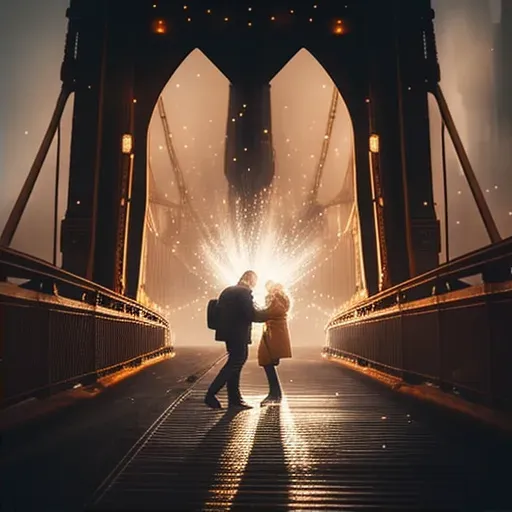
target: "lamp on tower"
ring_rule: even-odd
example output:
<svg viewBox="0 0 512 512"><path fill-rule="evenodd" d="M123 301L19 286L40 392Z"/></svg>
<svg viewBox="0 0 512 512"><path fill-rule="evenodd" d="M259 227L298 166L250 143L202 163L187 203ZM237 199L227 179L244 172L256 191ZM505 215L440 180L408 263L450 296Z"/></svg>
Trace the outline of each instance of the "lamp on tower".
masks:
<svg viewBox="0 0 512 512"><path fill-rule="evenodd" d="M122 153L125 154L131 154L133 147L133 139L131 134L124 134L122 137Z"/></svg>
<svg viewBox="0 0 512 512"><path fill-rule="evenodd" d="M153 21L152 27L152 31L156 34L160 34L162 35L167 33L167 24L165 20L161 19L158 19Z"/></svg>
<svg viewBox="0 0 512 512"><path fill-rule="evenodd" d="M369 141L370 151L373 153L379 153L380 148L380 144L379 135L373 133L370 137Z"/></svg>
<svg viewBox="0 0 512 512"><path fill-rule="evenodd" d="M347 33L347 28L346 24L343 20L339 19L337 19L333 24L332 29L332 33L337 36L339 36L343 35Z"/></svg>

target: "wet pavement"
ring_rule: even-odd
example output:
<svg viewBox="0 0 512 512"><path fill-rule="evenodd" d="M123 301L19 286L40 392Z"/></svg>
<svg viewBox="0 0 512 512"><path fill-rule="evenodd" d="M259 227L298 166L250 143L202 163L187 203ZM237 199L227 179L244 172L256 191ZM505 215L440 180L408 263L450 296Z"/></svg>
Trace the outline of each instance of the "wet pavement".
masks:
<svg viewBox="0 0 512 512"><path fill-rule="evenodd" d="M177 347L176 357L145 368L140 372L106 390L99 395L35 420L23 426L2 433L0 449L0 511L36 512L83 511L85 504L96 489L131 447L173 401L191 385L189 377L208 369L224 352L222 344L213 343L203 347Z"/></svg>
<svg viewBox="0 0 512 512"><path fill-rule="evenodd" d="M362 375L322 359L318 348L296 350L294 359L283 361L279 368L286 398L280 406L257 407L266 392L264 374L253 359L249 361L243 374L242 385L246 400L256 406L253 410L237 412L208 410L203 404L204 391L219 367L209 372L173 401L154 427L141 439L100 487L91 501L91 509L98 510L246 510L252 509L285 510L412 510L512 510L512 497L509 488L512 448L509 440L466 419L398 394Z"/></svg>

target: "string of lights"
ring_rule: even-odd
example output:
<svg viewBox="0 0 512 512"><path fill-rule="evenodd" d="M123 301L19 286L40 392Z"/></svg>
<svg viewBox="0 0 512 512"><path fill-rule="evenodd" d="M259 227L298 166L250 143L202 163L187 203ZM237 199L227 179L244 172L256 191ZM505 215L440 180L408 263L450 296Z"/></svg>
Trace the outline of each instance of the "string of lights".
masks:
<svg viewBox="0 0 512 512"><path fill-rule="evenodd" d="M204 7L204 3L191 1L181 5L170 5L165 2L150 1L154 17L150 27L156 36L170 36L184 27L198 25L202 27L211 25L225 28L242 27L249 30L266 23L270 28L279 29L288 29L291 25L300 23L306 26L319 25L326 28L333 36L343 36L350 32L350 22L346 19L351 7L348 0L339 6L340 15L333 18L330 10L321 8L328 2L314 2L286 9L273 8L269 6L263 6L259 4L227 8Z"/></svg>

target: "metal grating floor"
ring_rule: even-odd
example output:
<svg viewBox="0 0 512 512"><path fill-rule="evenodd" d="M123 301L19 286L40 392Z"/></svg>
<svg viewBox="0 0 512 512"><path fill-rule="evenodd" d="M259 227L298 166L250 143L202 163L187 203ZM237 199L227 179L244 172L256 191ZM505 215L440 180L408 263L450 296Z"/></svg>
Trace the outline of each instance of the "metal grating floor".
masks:
<svg viewBox="0 0 512 512"><path fill-rule="evenodd" d="M316 510L415 509L478 510L512 506L504 488L507 470L502 465L510 456L510 447L468 427L464 430L445 419L440 421L419 410L422 406L413 404L357 374L321 359L317 351L303 351L300 356L282 363L279 369L287 399L280 405L263 408L257 406L266 393L264 374L254 361L250 361L244 370L242 386L246 399L257 407L236 413L210 410L203 405L204 393L218 366L201 379L167 411L98 491L93 510L245 510L253 508L275 510Z"/></svg>

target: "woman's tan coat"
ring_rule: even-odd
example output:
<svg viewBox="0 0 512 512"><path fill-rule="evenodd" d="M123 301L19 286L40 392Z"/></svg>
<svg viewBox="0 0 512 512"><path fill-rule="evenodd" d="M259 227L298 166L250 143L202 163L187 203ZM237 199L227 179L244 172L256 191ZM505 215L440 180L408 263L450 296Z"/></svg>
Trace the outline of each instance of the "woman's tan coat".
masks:
<svg viewBox="0 0 512 512"><path fill-rule="evenodd" d="M291 351L291 344L288 326L287 316L290 306L290 302L287 296L283 294L276 293L268 300L265 312L270 318L265 324L263 334L258 349L258 362L260 366L265 366L277 361L282 358L289 358L292 356Z"/></svg>

